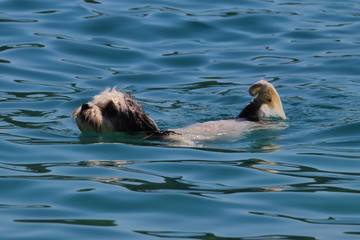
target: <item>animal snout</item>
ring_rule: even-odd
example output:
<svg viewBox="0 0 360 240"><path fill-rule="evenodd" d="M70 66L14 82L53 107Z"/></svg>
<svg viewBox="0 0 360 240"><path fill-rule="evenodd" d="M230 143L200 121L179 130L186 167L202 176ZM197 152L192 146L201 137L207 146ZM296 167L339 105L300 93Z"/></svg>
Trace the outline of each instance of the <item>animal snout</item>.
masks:
<svg viewBox="0 0 360 240"><path fill-rule="evenodd" d="M90 105L87 103L83 104L81 107L81 111L86 111L84 110L90 109Z"/></svg>

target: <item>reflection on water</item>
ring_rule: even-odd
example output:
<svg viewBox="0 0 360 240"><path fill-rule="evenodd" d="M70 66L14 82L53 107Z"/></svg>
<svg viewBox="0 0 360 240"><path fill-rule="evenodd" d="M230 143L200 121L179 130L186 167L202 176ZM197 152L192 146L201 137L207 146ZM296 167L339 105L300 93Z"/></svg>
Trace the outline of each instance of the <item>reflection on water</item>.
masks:
<svg viewBox="0 0 360 240"><path fill-rule="evenodd" d="M25 223L44 223L63 224L79 225L90 226L106 226L110 227L113 226L117 226L113 220L90 219L48 219L44 220L34 219L15 219L14 222Z"/></svg>
<svg viewBox="0 0 360 240"><path fill-rule="evenodd" d="M136 232L147 235L148 236L154 236L160 238L175 238L194 239L225 240L239 239L240 238L234 238L222 236L218 236L214 234L210 233L192 232L185 232L165 231L136 231ZM270 239L291 240L289 239L296 240L315 240L316 238L311 237L307 236L281 235L267 235L259 236L253 235L255 236L243 237L240 239L244 240L265 240Z"/></svg>
<svg viewBox="0 0 360 240"><path fill-rule="evenodd" d="M250 213L253 214L267 216L281 218L285 218L293 220L300 221L313 224L318 224L337 225L360 225L360 222L359 218L338 219L332 218L334 217L329 217L325 219L310 219L295 217L284 215L272 214L253 212Z"/></svg>
<svg viewBox="0 0 360 240"><path fill-rule="evenodd" d="M147 162L143 161L139 162L119 160L92 160L84 161L77 163L12 164L0 163L0 169L11 174L0 176L0 178L16 179L43 180L92 181L124 187L131 191L140 192L177 192L182 193L197 194L201 196L210 196L214 194L231 194L245 192L264 192L271 191L294 192L337 192L360 193L353 185L359 182L360 174L356 173L329 171L314 168L306 166L269 161L261 159L247 159L249 160L231 161L194 161L190 160L182 161L155 161ZM156 171L156 166L172 169L177 167L191 166L194 172L200 172L204 171L208 168L218 167L219 169L230 170L237 166L239 172L250 170L258 175L271 179L271 175L277 175L282 179L290 179L292 182L279 184L267 183L265 179L262 184L249 184L245 185L241 182L230 185L222 184L200 180L192 180L186 178L186 172L177 171L175 176L165 173ZM75 173L81 171L84 173L77 175L59 175L51 173L59 168L75 168ZM117 172L116 176L111 177L106 175L94 175L91 170L87 170L87 168L99 168L108 169L109 172ZM150 169L155 170L142 170L151 165ZM85 174L89 171L89 175Z"/></svg>

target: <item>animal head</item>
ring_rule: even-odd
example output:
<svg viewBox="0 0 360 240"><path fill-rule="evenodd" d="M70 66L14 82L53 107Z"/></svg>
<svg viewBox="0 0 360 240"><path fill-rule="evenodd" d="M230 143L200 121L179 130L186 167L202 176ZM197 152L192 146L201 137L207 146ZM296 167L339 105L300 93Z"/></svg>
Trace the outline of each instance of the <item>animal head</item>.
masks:
<svg viewBox="0 0 360 240"><path fill-rule="evenodd" d="M282 106L282 103L279 95L276 90L272 84L264 80L260 80L254 84L249 88L249 94L256 97L253 99L261 105L259 112L260 110L260 115L263 117L279 117L286 120L286 116Z"/></svg>
<svg viewBox="0 0 360 240"><path fill-rule="evenodd" d="M145 113L140 105L128 94L120 92L115 89L107 89L100 94L93 97L93 101L84 104L73 112L72 118L76 118L77 125L82 132L109 132L118 131L122 132L153 131L157 131L158 129L154 121Z"/></svg>

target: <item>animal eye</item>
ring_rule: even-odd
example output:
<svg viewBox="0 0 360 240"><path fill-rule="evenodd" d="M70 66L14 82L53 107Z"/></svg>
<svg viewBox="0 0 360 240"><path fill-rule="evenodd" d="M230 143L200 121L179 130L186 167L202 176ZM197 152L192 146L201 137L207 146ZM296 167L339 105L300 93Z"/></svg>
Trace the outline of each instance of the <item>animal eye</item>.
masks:
<svg viewBox="0 0 360 240"><path fill-rule="evenodd" d="M272 100L273 99L268 99L268 102L271 102Z"/></svg>

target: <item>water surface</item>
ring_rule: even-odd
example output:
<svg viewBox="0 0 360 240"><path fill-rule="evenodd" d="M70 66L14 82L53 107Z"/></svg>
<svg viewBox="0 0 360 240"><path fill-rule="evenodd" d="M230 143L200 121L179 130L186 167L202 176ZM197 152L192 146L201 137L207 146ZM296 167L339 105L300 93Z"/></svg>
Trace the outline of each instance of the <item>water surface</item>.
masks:
<svg viewBox="0 0 360 240"><path fill-rule="evenodd" d="M352 0L341 3L334 1L270 1L264 0L242 1L145 1L87 0L83 1L3 0L0 9L0 151L0 232L1 239L189 239L245 239L249 240L280 239L306 240L323 239L359 239L360 211L360 140L359 83L360 67L359 2ZM235 141L218 141L195 146L176 147L163 142L142 140L137 137L120 134L81 134L70 116L73 110L107 87L116 87L135 96L162 129L183 127L194 123L235 117L251 99L247 92L250 85L261 79L271 82L281 95L287 118L283 128L251 131Z"/></svg>

